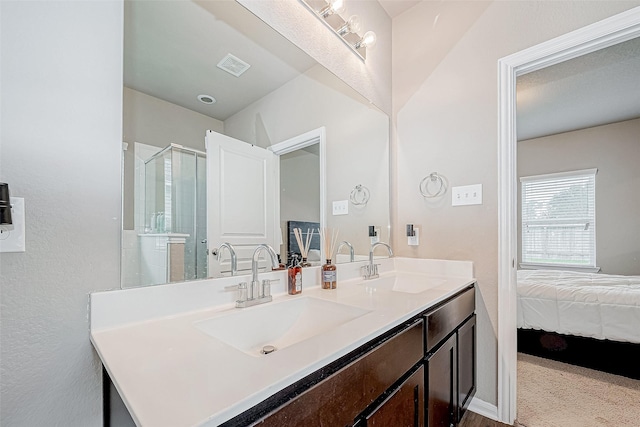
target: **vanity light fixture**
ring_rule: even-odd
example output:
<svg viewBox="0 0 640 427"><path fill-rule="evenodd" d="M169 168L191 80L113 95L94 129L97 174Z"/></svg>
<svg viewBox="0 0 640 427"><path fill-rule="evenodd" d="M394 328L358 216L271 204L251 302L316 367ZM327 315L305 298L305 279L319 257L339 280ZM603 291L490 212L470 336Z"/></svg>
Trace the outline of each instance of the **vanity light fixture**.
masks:
<svg viewBox="0 0 640 427"><path fill-rule="evenodd" d="M330 15L335 14L342 14L345 10L345 0L329 0L324 8L317 13L324 18Z"/></svg>
<svg viewBox="0 0 640 427"><path fill-rule="evenodd" d="M345 20L341 15L345 10L345 0L300 0L310 11L328 27L348 46L362 59L366 59L367 48L371 49L375 45L376 39L376 34L372 31L367 31L362 37L358 34L361 29L361 24L360 19L356 14Z"/></svg>
<svg viewBox="0 0 640 427"><path fill-rule="evenodd" d="M359 16L353 14L342 27L336 30L341 37L348 33L358 33L361 29L361 24Z"/></svg>
<svg viewBox="0 0 640 427"><path fill-rule="evenodd" d="M354 47L357 49L362 48L360 47L367 48L371 48L375 45L377 41L377 37L375 33L372 31L367 31L363 36L356 44Z"/></svg>

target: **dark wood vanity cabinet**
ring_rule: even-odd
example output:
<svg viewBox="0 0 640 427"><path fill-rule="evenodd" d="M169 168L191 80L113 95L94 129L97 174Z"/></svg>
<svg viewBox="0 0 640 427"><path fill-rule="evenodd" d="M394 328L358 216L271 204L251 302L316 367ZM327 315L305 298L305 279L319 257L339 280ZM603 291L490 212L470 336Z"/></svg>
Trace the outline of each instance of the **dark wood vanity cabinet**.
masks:
<svg viewBox="0 0 640 427"><path fill-rule="evenodd" d="M425 315L426 343L426 373L427 427L453 427L458 424L476 390L476 347L475 296L474 288L470 288L435 310Z"/></svg>
<svg viewBox="0 0 640 427"><path fill-rule="evenodd" d="M396 384L417 366L420 366L423 358L423 319L416 319L402 330L378 343L374 344L370 350L276 409L254 425L262 427L273 426L324 426L383 425L378 421L390 416L391 408L404 409L408 404L411 408L415 407L412 387L419 386L419 396L424 396L423 381L416 380L419 375L409 377L401 386L396 388ZM363 414L372 405L377 408L369 422ZM410 397L410 402L402 402L406 395ZM383 399L379 407L375 406ZM389 390L395 390L390 395Z"/></svg>
<svg viewBox="0 0 640 427"><path fill-rule="evenodd" d="M476 315L474 314L457 330L458 382L457 420L460 421L476 391L476 343L477 339L476 324Z"/></svg>
<svg viewBox="0 0 640 427"><path fill-rule="evenodd" d="M355 426L378 427L386 427L390 426L399 427L409 427L424 426L424 382L425 378L424 365L419 365L419 367L386 398L380 405L376 407L359 422Z"/></svg>
<svg viewBox="0 0 640 427"><path fill-rule="evenodd" d="M456 427L476 390L476 352L475 291L472 285L454 296L355 350L269 398L252 409L223 424L224 427L254 425L262 427L320 426L353 427L389 426L398 427Z"/></svg>

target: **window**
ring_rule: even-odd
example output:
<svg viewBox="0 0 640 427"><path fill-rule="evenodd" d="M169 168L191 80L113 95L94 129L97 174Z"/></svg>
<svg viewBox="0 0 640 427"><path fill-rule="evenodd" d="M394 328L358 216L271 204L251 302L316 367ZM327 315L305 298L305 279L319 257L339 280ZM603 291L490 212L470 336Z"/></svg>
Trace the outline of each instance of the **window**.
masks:
<svg viewBox="0 0 640 427"><path fill-rule="evenodd" d="M523 265L532 265L586 268L595 268L595 177L597 169L534 176L521 178L521 202L522 234L521 259Z"/></svg>

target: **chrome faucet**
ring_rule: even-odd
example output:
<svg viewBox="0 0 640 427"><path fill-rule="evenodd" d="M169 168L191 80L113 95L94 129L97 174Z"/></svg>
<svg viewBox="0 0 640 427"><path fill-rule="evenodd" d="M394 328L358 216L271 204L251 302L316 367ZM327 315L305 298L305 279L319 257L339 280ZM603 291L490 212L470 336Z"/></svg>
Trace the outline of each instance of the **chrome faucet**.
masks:
<svg viewBox="0 0 640 427"><path fill-rule="evenodd" d="M258 271L259 255L261 251L266 250L271 260L271 266L276 269L279 265L276 253L271 246L264 244L260 244L255 248L252 258L252 281L248 288L246 282L240 283L237 287L240 297L236 302L236 307L241 308L248 307L272 301L271 290L270 292L271 283L280 279L263 279L261 287L258 278Z"/></svg>
<svg viewBox="0 0 640 427"><path fill-rule="evenodd" d="M338 246L336 251L336 255L338 254L343 246L347 246L349 248L350 258L350 262L354 262L355 258L354 249L353 245L347 241L342 241Z"/></svg>
<svg viewBox="0 0 640 427"><path fill-rule="evenodd" d="M221 257L222 249L227 248L230 254L231 260L231 276L235 276L237 272L237 258L235 250L233 246L229 242L224 242L219 247L216 252L217 261L220 261Z"/></svg>
<svg viewBox="0 0 640 427"><path fill-rule="evenodd" d="M378 246L383 246L387 248L390 258L393 254L392 248L388 244L381 242L377 242L372 244L370 249L369 256L369 264L362 267L363 277L365 279L373 279L379 277L378 270L378 264L374 264L374 249Z"/></svg>

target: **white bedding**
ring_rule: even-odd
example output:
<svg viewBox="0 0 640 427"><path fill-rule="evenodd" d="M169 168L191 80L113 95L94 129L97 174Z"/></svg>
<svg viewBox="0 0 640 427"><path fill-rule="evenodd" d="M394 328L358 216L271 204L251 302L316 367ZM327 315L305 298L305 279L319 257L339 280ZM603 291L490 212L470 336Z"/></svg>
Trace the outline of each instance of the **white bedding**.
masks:
<svg viewBox="0 0 640 427"><path fill-rule="evenodd" d="M629 342L640 343L640 276L627 276L554 270L519 270L517 283L518 305L517 310L518 328L537 329L564 334Z"/></svg>

